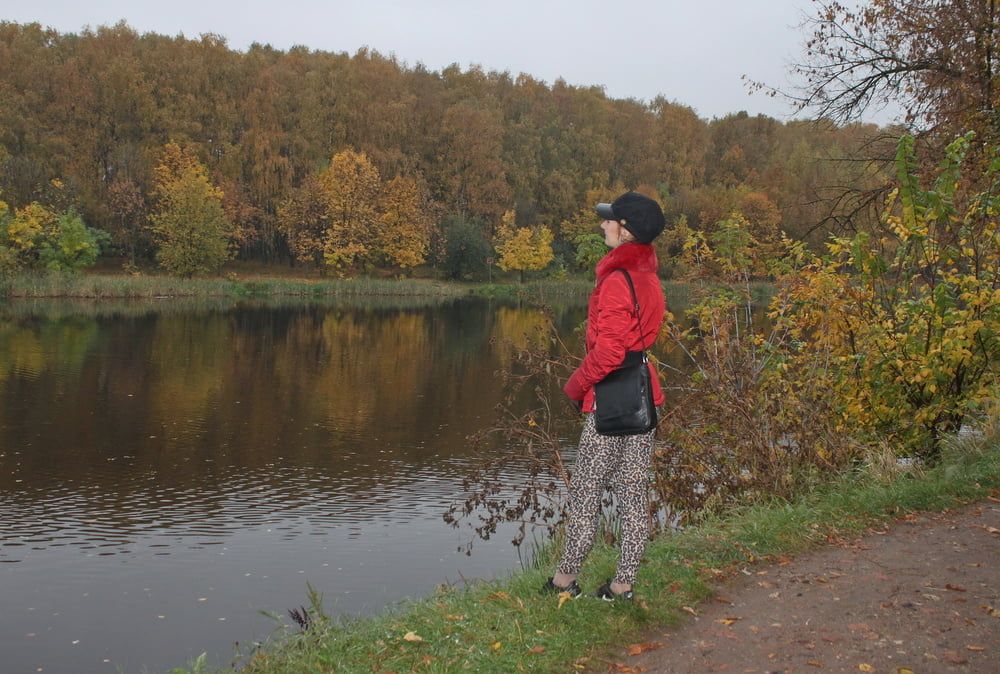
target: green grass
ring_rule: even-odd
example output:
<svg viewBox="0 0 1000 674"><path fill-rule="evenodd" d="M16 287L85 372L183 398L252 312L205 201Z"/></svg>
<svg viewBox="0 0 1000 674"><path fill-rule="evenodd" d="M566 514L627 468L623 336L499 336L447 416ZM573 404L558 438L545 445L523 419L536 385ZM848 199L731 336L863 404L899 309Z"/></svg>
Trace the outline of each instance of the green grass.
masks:
<svg viewBox="0 0 1000 674"><path fill-rule="evenodd" d="M362 672L396 671L460 672L572 671L574 663L598 664L609 649L639 640L648 628L676 623L684 606L693 606L711 596L710 581L779 554L795 553L835 537L849 536L908 512L943 509L983 497L1000 485L1000 434L994 424L983 438L951 441L938 468L886 476L884 472L859 468L793 500L739 507L708 517L682 532L663 535L649 544L637 584L637 603L620 607L585 598L559 605L558 598L537 593L554 562L555 545L542 546L536 568L514 573L505 579L440 590L435 596L411 602L376 618L335 620L323 617L320 599L314 602L315 625L304 634L280 633L249 661L245 673ZM587 562L580 584L589 589L613 574L616 551L599 545ZM405 636L412 631L421 641L407 641Z"/></svg>

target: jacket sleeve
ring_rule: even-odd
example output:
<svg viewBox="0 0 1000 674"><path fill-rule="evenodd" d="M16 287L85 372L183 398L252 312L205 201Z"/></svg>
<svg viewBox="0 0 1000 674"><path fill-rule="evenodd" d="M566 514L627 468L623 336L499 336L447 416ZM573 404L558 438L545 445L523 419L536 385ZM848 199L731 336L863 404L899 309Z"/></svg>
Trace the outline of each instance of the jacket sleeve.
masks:
<svg viewBox="0 0 1000 674"><path fill-rule="evenodd" d="M582 400L589 390L623 362L625 354L632 341L630 336L636 320L630 291L623 274L619 272L614 272L602 282L599 291L596 338L593 348L589 350L579 367L573 373L564 387L564 391L571 400Z"/></svg>

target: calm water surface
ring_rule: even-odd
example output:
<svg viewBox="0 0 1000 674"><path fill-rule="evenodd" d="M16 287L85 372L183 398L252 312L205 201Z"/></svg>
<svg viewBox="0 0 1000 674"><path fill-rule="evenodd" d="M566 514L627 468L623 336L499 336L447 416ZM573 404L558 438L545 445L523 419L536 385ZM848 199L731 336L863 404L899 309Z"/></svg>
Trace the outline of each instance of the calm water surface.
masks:
<svg viewBox="0 0 1000 674"><path fill-rule="evenodd" d="M502 393L493 373L512 358L508 340L523 340L542 319L536 310L466 300L387 305L171 302L156 304L10 303L0 313L0 673L160 671L207 652L216 666L230 662L236 641L244 648L269 636L277 624L260 611L279 613L307 602L307 582L321 592L330 613L369 614L399 600L428 594L439 583L494 576L519 564L508 536L476 545L470 558L457 551L469 533L444 526L440 514L461 492L461 479L476 459L465 438L491 422ZM557 310L558 323L567 334L583 319L582 304Z"/></svg>

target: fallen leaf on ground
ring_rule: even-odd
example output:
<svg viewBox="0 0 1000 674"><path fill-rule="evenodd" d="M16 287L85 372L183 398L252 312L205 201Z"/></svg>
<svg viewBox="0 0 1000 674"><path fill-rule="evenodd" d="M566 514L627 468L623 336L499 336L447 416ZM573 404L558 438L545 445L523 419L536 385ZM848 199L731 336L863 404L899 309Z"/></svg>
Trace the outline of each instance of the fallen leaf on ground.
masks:
<svg viewBox="0 0 1000 674"><path fill-rule="evenodd" d="M975 652L981 652L986 650L984 646L976 644L970 644L966 646L967 650Z"/></svg>
<svg viewBox="0 0 1000 674"><path fill-rule="evenodd" d="M492 593L486 597L486 600L510 600L510 596L507 592L501 591L496 592Z"/></svg>
<svg viewBox="0 0 1000 674"><path fill-rule="evenodd" d="M663 644L659 642L647 642L645 643L641 643L633 644L628 647L628 654L631 656L636 656L642 654L643 652L661 649Z"/></svg>
<svg viewBox="0 0 1000 674"><path fill-rule="evenodd" d="M539 646L535 646L533 647L528 649L528 652L536 654L540 654L545 652L545 647Z"/></svg>
<svg viewBox="0 0 1000 674"><path fill-rule="evenodd" d="M862 663L858 665L858 669L863 672L874 672L875 668L871 665L866 663Z"/></svg>
<svg viewBox="0 0 1000 674"><path fill-rule="evenodd" d="M423 638L418 635L414 632L411 631L406 633L403 637L404 640L408 642L422 642Z"/></svg>
<svg viewBox="0 0 1000 674"><path fill-rule="evenodd" d="M681 610L686 612L694 616L698 615L696 611L692 608L688 606L683 606L682 605Z"/></svg>
<svg viewBox="0 0 1000 674"><path fill-rule="evenodd" d="M502 647L502 643L498 641L493 643L491 647L493 651L499 651Z"/></svg>
<svg viewBox="0 0 1000 674"><path fill-rule="evenodd" d="M573 596L569 591L559 593L558 598L558 608L562 608L565 603L573 598Z"/></svg>
<svg viewBox="0 0 1000 674"><path fill-rule="evenodd" d="M445 616L447 620L452 621L460 621L465 619L465 616L463 615L448 614Z"/></svg>
<svg viewBox="0 0 1000 674"><path fill-rule="evenodd" d="M949 583L945 585L946 589L958 592L965 592L966 588L960 585L956 584Z"/></svg>
<svg viewBox="0 0 1000 674"><path fill-rule="evenodd" d="M943 654L942 659L950 663L955 664L965 664L969 661L965 657L954 651L947 651Z"/></svg>
<svg viewBox="0 0 1000 674"><path fill-rule="evenodd" d="M777 563L781 566L785 566L792 563L792 559L785 555L780 555L777 559Z"/></svg>
<svg viewBox="0 0 1000 674"><path fill-rule="evenodd" d="M912 669L904 667L900 667L895 670L894 674L914 674L914 671Z"/></svg>
<svg viewBox="0 0 1000 674"><path fill-rule="evenodd" d="M823 668L823 663L817 660L808 660L806 663L807 665L819 668Z"/></svg>
<svg viewBox="0 0 1000 674"><path fill-rule="evenodd" d="M720 619L716 620L717 623L723 624L727 626L731 625L741 619L740 617L727 617Z"/></svg>

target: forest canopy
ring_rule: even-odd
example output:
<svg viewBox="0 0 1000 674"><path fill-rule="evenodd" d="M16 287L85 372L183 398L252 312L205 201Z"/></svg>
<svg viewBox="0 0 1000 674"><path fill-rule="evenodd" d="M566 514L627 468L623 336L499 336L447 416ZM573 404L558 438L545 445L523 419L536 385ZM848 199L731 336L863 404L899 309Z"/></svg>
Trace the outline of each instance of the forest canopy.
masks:
<svg viewBox="0 0 1000 674"><path fill-rule="evenodd" d="M870 125L780 120L738 112L719 119L703 120L691 107L661 97L651 101L610 99L601 88L541 82L528 75L449 66L438 73L364 48L353 55L255 44L244 51L232 50L220 36L204 35L198 39L139 33L124 23L65 34L37 25L2 22L0 28L0 193L13 210L34 203L75 206L88 225L110 233L112 255L152 259L156 238L147 226L157 215L157 168L171 143L200 161L221 198L233 252L240 258L269 262L297 260L310 264L411 266L425 262L446 268L450 223L465 221L489 244L496 243L504 213L514 213L514 227L551 231L556 265L576 266L581 211L592 197L635 188L662 201L670 223L708 231L737 209L758 226L779 228L794 239L823 240L828 187L865 184L867 167L846 160L879 130ZM341 246L315 237L350 215L332 202L329 183L344 152L370 165L374 181L369 217L385 229L410 222L404 214L420 214L412 232L373 234L373 241ZM401 253L419 239L427 243L418 255Z"/></svg>

